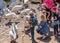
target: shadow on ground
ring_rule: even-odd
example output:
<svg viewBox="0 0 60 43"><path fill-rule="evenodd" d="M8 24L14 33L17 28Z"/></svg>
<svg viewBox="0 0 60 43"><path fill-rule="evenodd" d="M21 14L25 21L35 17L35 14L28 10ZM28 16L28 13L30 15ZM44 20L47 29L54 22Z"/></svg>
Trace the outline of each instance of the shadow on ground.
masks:
<svg viewBox="0 0 60 43"><path fill-rule="evenodd" d="M17 42L13 40L9 43L17 43Z"/></svg>
<svg viewBox="0 0 60 43"><path fill-rule="evenodd" d="M29 29L25 31L25 34L29 36L30 37L31 37L29 33L30 33L30 29Z"/></svg>
<svg viewBox="0 0 60 43"><path fill-rule="evenodd" d="M40 37L39 37L36 39L44 42L50 42L51 38L50 37L46 37L44 40Z"/></svg>
<svg viewBox="0 0 60 43"><path fill-rule="evenodd" d="M60 35L59 35L54 39L56 39L58 43L60 43Z"/></svg>
<svg viewBox="0 0 60 43"><path fill-rule="evenodd" d="M44 42L50 42L51 38L52 35L53 37L53 32L51 30L48 37L46 37L43 41L42 37L39 37L36 39Z"/></svg>

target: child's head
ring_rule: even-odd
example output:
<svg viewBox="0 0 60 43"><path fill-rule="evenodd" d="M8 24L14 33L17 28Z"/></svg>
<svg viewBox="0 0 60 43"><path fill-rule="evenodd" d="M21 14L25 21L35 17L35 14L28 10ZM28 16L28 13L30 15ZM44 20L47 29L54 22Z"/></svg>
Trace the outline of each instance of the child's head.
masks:
<svg viewBox="0 0 60 43"><path fill-rule="evenodd" d="M45 15L43 13L41 16L41 20L44 21L46 21L47 20Z"/></svg>
<svg viewBox="0 0 60 43"><path fill-rule="evenodd" d="M32 13L30 13L30 17L34 16L34 14Z"/></svg>
<svg viewBox="0 0 60 43"><path fill-rule="evenodd" d="M34 16L34 12L32 11L30 11L29 14L30 17L33 17Z"/></svg>
<svg viewBox="0 0 60 43"><path fill-rule="evenodd" d="M27 22L29 19L30 21L30 16L28 14L26 17Z"/></svg>

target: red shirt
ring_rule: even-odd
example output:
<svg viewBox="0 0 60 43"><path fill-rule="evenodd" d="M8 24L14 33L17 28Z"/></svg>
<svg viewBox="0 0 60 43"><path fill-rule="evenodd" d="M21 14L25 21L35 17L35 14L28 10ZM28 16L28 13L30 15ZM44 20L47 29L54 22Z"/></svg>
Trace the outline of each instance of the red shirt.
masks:
<svg viewBox="0 0 60 43"><path fill-rule="evenodd" d="M53 7L54 3L54 1L52 0L44 0L44 2L46 5L46 7L51 8Z"/></svg>

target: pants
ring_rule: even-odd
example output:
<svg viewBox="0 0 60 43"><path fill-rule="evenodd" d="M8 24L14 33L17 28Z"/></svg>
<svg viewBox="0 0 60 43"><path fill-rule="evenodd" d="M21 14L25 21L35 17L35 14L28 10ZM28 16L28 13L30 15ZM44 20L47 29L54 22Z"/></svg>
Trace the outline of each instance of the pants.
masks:
<svg viewBox="0 0 60 43"><path fill-rule="evenodd" d="M32 43L34 43L34 27L31 27L30 30L32 39Z"/></svg>
<svg viewBox="0 0 60 43"><path fill-rule="evenodd" d="M54 28L54 35L57 35L58 33L58 25L55 25Z"/></svg>
<svg viewBox="0 0 60 43"><path fill-rule="evenodd" d="M60 19L59 21L59 29L60 27Z"/></svg>

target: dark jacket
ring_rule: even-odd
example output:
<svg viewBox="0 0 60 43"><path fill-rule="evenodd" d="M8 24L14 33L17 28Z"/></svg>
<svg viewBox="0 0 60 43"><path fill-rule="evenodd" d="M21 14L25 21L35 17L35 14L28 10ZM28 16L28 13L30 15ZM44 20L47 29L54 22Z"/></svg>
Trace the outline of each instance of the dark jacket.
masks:
<svg viewBox="0 0 60 43"><path fill-rule="evenodd" d="M31 26L33 27L38 24L38 22L37 18L33 16L32 18L31 16L31 23L32 21Z"/></svg>

